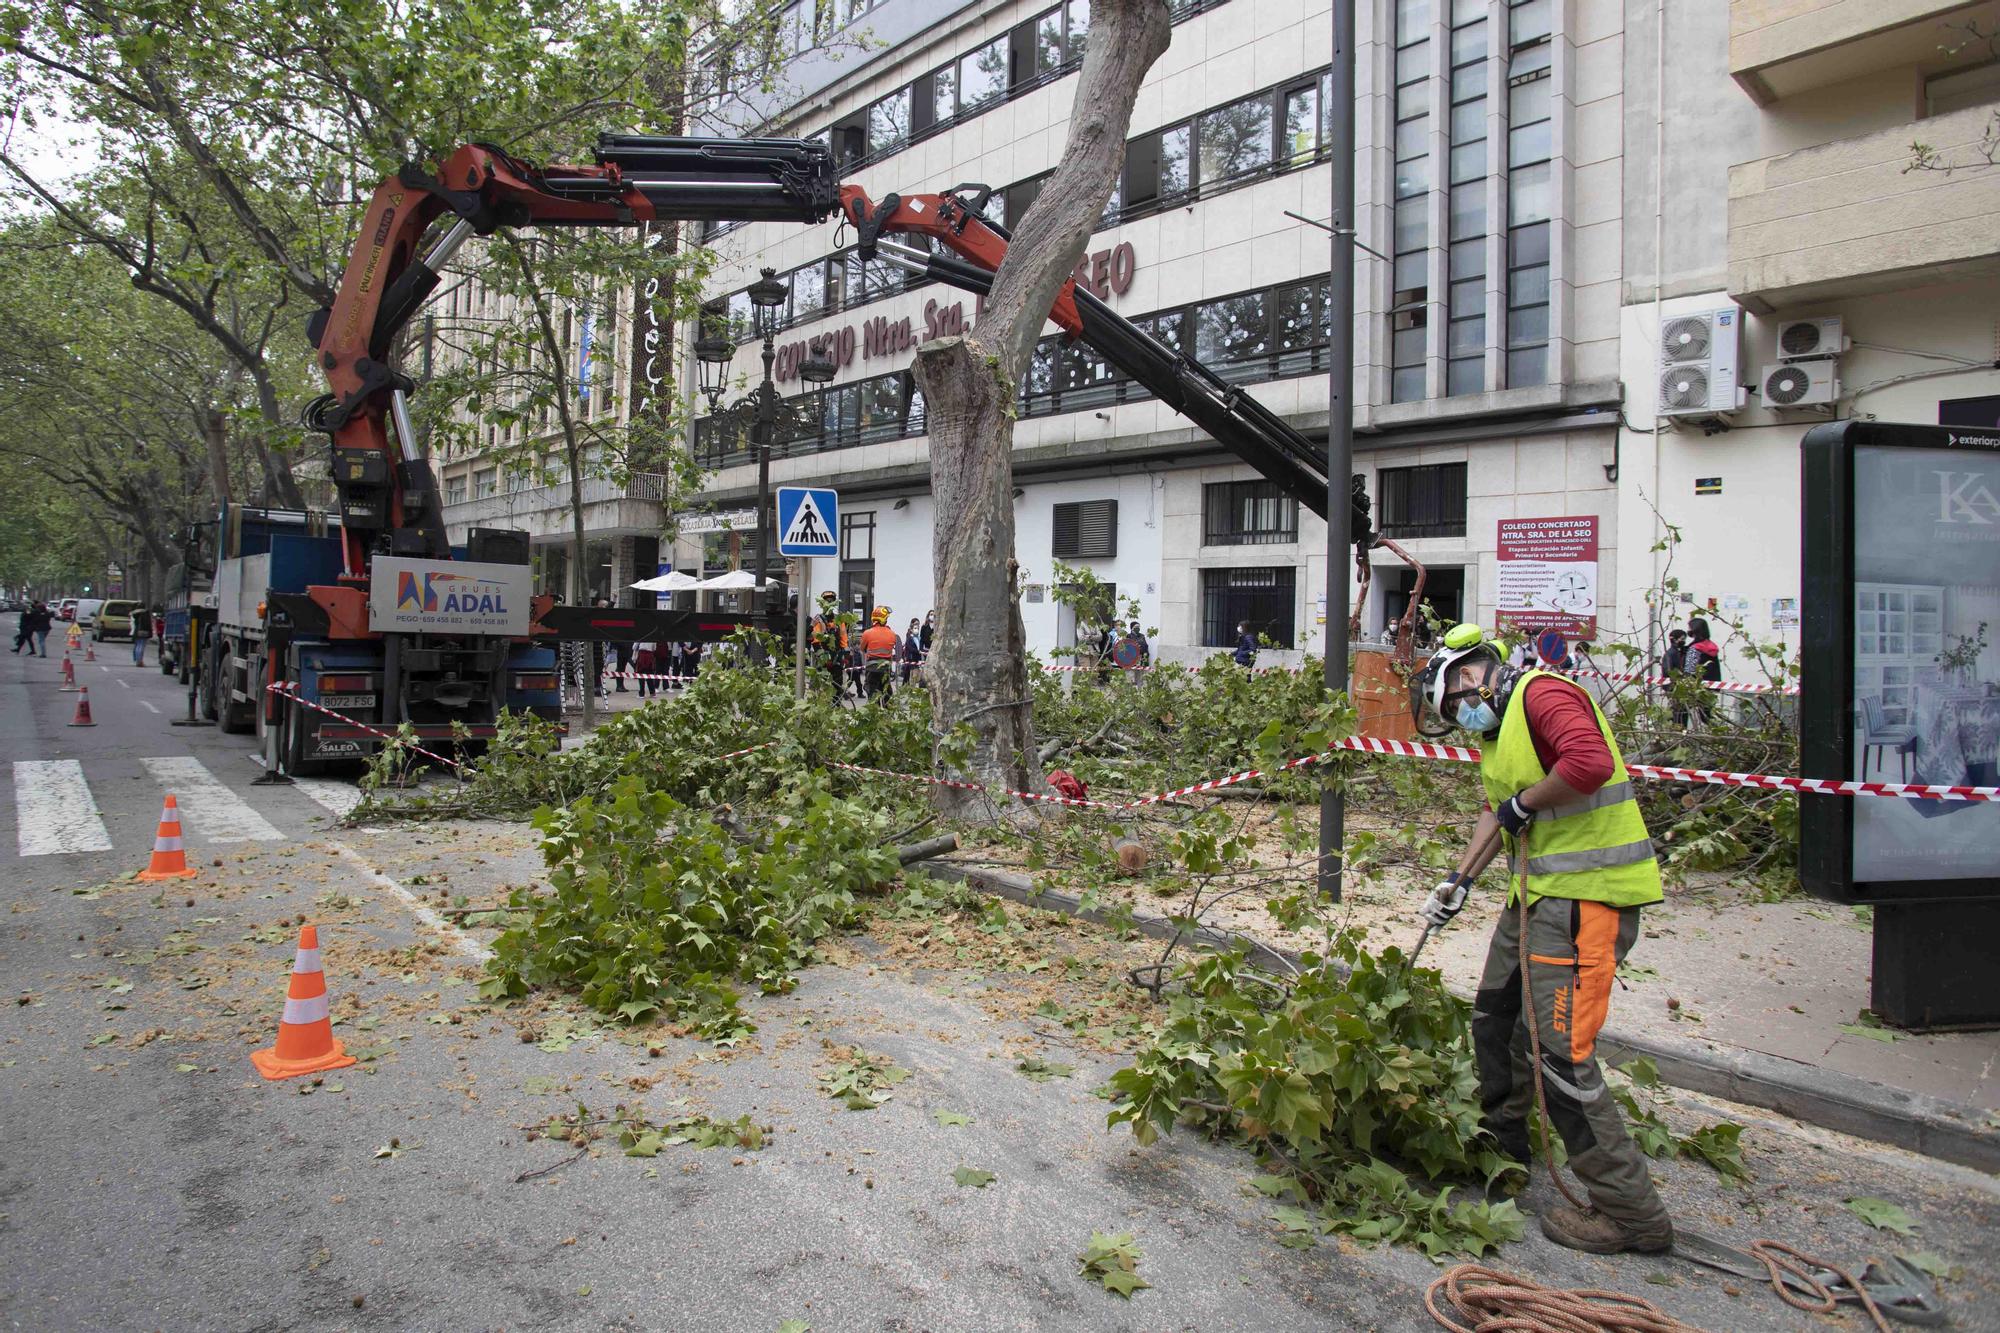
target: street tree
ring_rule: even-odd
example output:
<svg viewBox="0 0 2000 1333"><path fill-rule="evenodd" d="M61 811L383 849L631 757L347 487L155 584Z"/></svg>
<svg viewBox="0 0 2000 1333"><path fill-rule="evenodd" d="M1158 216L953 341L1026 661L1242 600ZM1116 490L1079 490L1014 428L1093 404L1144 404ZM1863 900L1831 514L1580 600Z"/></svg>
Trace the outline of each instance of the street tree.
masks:
<svg viewBox="0 0 2000 1333"><path fill-rule="evenodd" d="M1012 449L1017 390L1061 285L1079 262L1122 168L1131 114L1141 81L1171 40L1166 0L1101 0L1092 8L1092 23L1063 153L1052 177L1016 228L975 331L922 344L913 368L927 404L934 511L933 552L938 636L929 666L940 768L949 735L961 724L971 729L970 773L977 780L1000 790L1033 790L1035 751L1012 502ZM975 793L940 787L936 799L967 818L995 809Z"/></svg>

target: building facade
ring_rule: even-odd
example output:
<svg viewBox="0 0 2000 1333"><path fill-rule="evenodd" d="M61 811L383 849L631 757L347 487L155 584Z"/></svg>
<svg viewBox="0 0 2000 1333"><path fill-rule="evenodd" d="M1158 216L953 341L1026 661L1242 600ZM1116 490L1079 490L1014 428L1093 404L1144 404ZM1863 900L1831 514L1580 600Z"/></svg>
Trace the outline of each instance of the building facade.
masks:
<svg viewBox="0 0 2000 1333"><path fill-rule="evenodd" d="M1656 644L1666 625L1707 610L1762 641L1798 638L1799 437L1838 416L1994 425L2000 404L1999 4L1762 0L1699 7L1654 0L1360 0L1357 15L1357 255L1354 342L1355 459L1381 530L1427 567L1426 597L1441 616L1492 622L1539 607L1575 612L1589 636ZM1175 9L1172 42L1140 90L1124 169L1079 270L1104 301L1324 442L1328 403L1325 218L1332 177L1326 138L1331 15L1320 0L1194 0ZM1065 647L1080 631L1056 590L1062 565L1085 569L1136 603L1162 657L1205 657L1246 621L1289 654L1325 648L1326 526L1100 359L1050 330L1021 389L1014 461L1024 620L1036 651ZM848 180L876 197L987 184L989 217L1017 222L1062 153L1089 16L1088 1L811 0L787 20L776 87L713 70L734 109L702 130L824 137ZM928 436L908 365L919 342L976 325L977 300L856 256L851 233L833 222L709 228L711 309L748 325L747 287L768 267L785 283L774 366L790 419L771 446L770 479L841 490L841 559L812 562L809 594L833 589L850 610L888 604L896 626L929 609L933 581ZM640 493L601 497L611 583L654 571L634 542L674 527L656 562L709 572L750 563L758 457L740 429L718 417L695 420L687 446L709 474L698 506L669 517ZM1406 607L1413 578L1383 549L1361 607L1361 636L1374 637ZM453 518L530 510L480 480L477 455L444 467ZM637 381L630 313L616 323L614 413ZM759 343L739 335L732 394L761 376ZM801 381L798 363L815 342L837 363L824 389ZM677 391L696 397L685 329Z"/></svg>

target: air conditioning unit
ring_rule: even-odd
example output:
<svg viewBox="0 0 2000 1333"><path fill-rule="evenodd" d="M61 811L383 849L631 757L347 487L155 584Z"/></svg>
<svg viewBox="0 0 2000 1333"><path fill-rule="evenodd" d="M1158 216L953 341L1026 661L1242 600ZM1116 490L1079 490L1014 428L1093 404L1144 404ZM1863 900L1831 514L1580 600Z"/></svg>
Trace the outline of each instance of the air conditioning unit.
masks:
<svg viewBox="0 0 2000 1333"><path fill-rule="evenodd" d="M1840 386L1834 362L1829 358L1785 363L1763 367L1760 374L1760 394L1764 406L1771 409L1810 407L1830 405L1839 398Z"/></svg>
<svg viewBox="0 0 2000 1333"><path fill-rule="evenodd" d="M1736 411L1743 405L1744 393L1738 381L1741 322L1741 310L1736 306L1665 317L1660 326L1658 401L1658 414L1669 417L1703 417Z"/></svg>
<svg viewBox="0 0 2000 1333"><path fill-rule="evenodd" d="M1777 352L1780 360L1788 362L1836 357L1848 348L1841 317L1830 316L1789 320L1780 322L1777 335Z"/></svg>

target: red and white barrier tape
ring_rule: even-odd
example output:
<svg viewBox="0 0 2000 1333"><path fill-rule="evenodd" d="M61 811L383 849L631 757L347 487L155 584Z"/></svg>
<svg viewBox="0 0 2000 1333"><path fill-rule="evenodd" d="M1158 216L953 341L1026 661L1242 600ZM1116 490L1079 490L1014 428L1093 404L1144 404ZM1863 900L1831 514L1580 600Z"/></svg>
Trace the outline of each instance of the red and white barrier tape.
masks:
<svg viewBox="0 0 2000 1333"><path fill-rule="evenodd" d="M432 760L462 771L464 766L461 762L436 753L392 732L385 731L325 707L300 695L295 684L284 682L274 682L267 689L311 710L321 713L387 741L397 742Z"/></svg>
<svg viewBox="0 0 2000 1333"><path fill-rule="evenodd" d="M1833 795L2000 802L2000 787L1991 787L1828 780L1638 764L1627 764L1629 774L1644 778ZM1481 751L1468 747L1358 736L1339 741L1327 751L1292 759L1278 766L1277 772L1295 770L1321 761L1342 750L1477 763ZM998 793L1021 799L1113 811L1126 811L1223 788L1266 776L1264 770L1250 769L1125 802L1108 802L1012 791ZM835 762L832 767L910 781L969 790L992 790L982 784L910 774Z"/></svg>
<svg viewBox="0 0 2000 1333"><path fill-rule="evenodd" d="M1587 668L1575 668L1563 674L1574 676L1587 676L1614 682L1633 682L1658 685L1670 685L1680 681L1687 681L1715 691L1730 693L1777 693L1787 695L1799 695L1799 685L1777 685L1742 682L1696 680L1690 676L1671 676L1640 673L1613 673Z"/></svg>

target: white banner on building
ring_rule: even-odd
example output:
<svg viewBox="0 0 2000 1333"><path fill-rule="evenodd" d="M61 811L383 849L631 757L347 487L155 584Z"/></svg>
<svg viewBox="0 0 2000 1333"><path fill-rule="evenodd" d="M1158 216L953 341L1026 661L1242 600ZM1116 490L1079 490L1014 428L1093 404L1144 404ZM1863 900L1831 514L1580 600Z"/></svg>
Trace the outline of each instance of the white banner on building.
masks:
<svg viewBox="0 0 2000 1333"><path fill-rule="evenodd" d="M411 631L519 636L529 633L532 566L454 561L437 561L379 556L372 561L369 608L372 631Z"/></svg>

